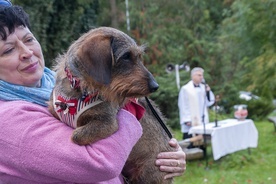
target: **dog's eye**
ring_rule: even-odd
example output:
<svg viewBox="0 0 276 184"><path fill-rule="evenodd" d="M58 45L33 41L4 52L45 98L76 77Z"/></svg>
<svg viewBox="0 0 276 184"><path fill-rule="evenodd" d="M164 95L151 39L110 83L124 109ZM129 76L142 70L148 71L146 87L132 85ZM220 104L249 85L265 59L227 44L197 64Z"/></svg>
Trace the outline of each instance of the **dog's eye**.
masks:
<svg viewBox="0 0 276 184"><path fill-rule="evenodd" d="M121 58L123 60L130 60L131 58L131 53L130 52L126 52L126 54L125 52Z"/></svg>

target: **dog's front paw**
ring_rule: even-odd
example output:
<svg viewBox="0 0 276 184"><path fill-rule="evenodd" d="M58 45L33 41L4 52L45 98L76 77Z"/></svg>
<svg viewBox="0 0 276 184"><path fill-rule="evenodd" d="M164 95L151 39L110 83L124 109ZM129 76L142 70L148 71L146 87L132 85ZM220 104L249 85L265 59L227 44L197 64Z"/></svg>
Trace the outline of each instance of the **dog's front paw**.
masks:
<svg viewBox="0 0 276 184"><path fill-rule="evenodd" d="M89 133L85 132L84 128L82 127L80 127L74 130L71 138L73 142L79 145L85 145L90 144L96 141L95 138L96 137L91 137Z"/></svg>

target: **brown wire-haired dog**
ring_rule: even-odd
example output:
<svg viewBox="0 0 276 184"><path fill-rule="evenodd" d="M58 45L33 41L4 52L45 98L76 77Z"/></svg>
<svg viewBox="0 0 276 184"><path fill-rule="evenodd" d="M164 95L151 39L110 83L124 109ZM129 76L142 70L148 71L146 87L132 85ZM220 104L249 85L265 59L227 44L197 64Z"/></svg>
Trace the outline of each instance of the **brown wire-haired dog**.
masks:
<svg viewBox="0 0 276 184"><path fill-rule="evenodd" d="M144 52L144 47L136 44L134 40L124 33L114 28L103 27L94 29L83 35L71 45L66 53L57 58L57 64L54 69L56 72L56 84L49 102L49 109L52 114L75 129L72 136L72 141L80 145L85 145L107 137L114 133L118 128L116 117L117 112L121 108L131 99L146 96L158 89L158 85L150 72L145 67L142 62L142 56ZM155 165L156 155L162 151L173 150L168 144L169 138L150 111L144 101L140 99L138 103L145 107L146 111L143 117L140 121L143 128L143 135L133 149L123 170L123 175L127 178L130 183L159 183L171 183L172 180L164 180L163 178L166 173L160 172L158 167Z"/></svg>

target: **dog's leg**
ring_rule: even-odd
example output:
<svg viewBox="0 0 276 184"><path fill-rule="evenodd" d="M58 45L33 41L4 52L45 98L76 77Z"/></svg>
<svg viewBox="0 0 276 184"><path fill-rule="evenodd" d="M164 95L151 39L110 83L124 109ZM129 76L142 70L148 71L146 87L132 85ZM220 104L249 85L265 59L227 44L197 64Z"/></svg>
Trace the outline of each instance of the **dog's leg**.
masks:
<svg viewBox="0 0 276 184"><path fill-rule="evenodd" d="M115 116L113 122L109 122L105 120L101 120L93 121L93 123L89 123L83 126L79 127L75 129L72 135L72 141L77 144L82 145L86 145L97 141L105 138L109 136L116 131L117 131L118 127L118 124L116 120L116 118ZM105 121L104 123L102 122Z"/></svg>
<svg viewBox="0 0 276 184"><path fill-rule="evenodd" d="M78 122L78 126L74 131L72 137L72 141L77 144L82 145L84 145L92 143L105 138L109 136L118 130L118 124L116 116L117 112L117 108L112 108L110 104L107 104L103 103L96 106L92 109L90 109L86 111L79 117Z"/></svg>

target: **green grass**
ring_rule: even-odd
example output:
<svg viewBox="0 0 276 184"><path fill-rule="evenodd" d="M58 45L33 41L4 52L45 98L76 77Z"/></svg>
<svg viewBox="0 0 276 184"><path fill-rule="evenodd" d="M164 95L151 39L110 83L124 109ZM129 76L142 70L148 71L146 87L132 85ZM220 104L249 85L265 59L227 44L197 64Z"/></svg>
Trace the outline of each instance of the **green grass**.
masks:
<svg viewBox="0 0 276 184"><path fill-rule="evenodd" d="M185 184L183 183L192 184L221 184L219 183L228 184L276 184L276 133L274 130L274 126L271 122L265 121L260 122L255 122L256 127L258 130L259 137L258 142L258 148L251 148L251 154L248 153L248 150L244 150L236 152L232 154L227 155L216 161L213 160L211 146L208 147L208 168L206 168L206 161L205 159L193 161L187 161L187 169L183 176L175 178L175 184ZM181 141L181 134L178 130L174 132L177 139Z"/></svg>

